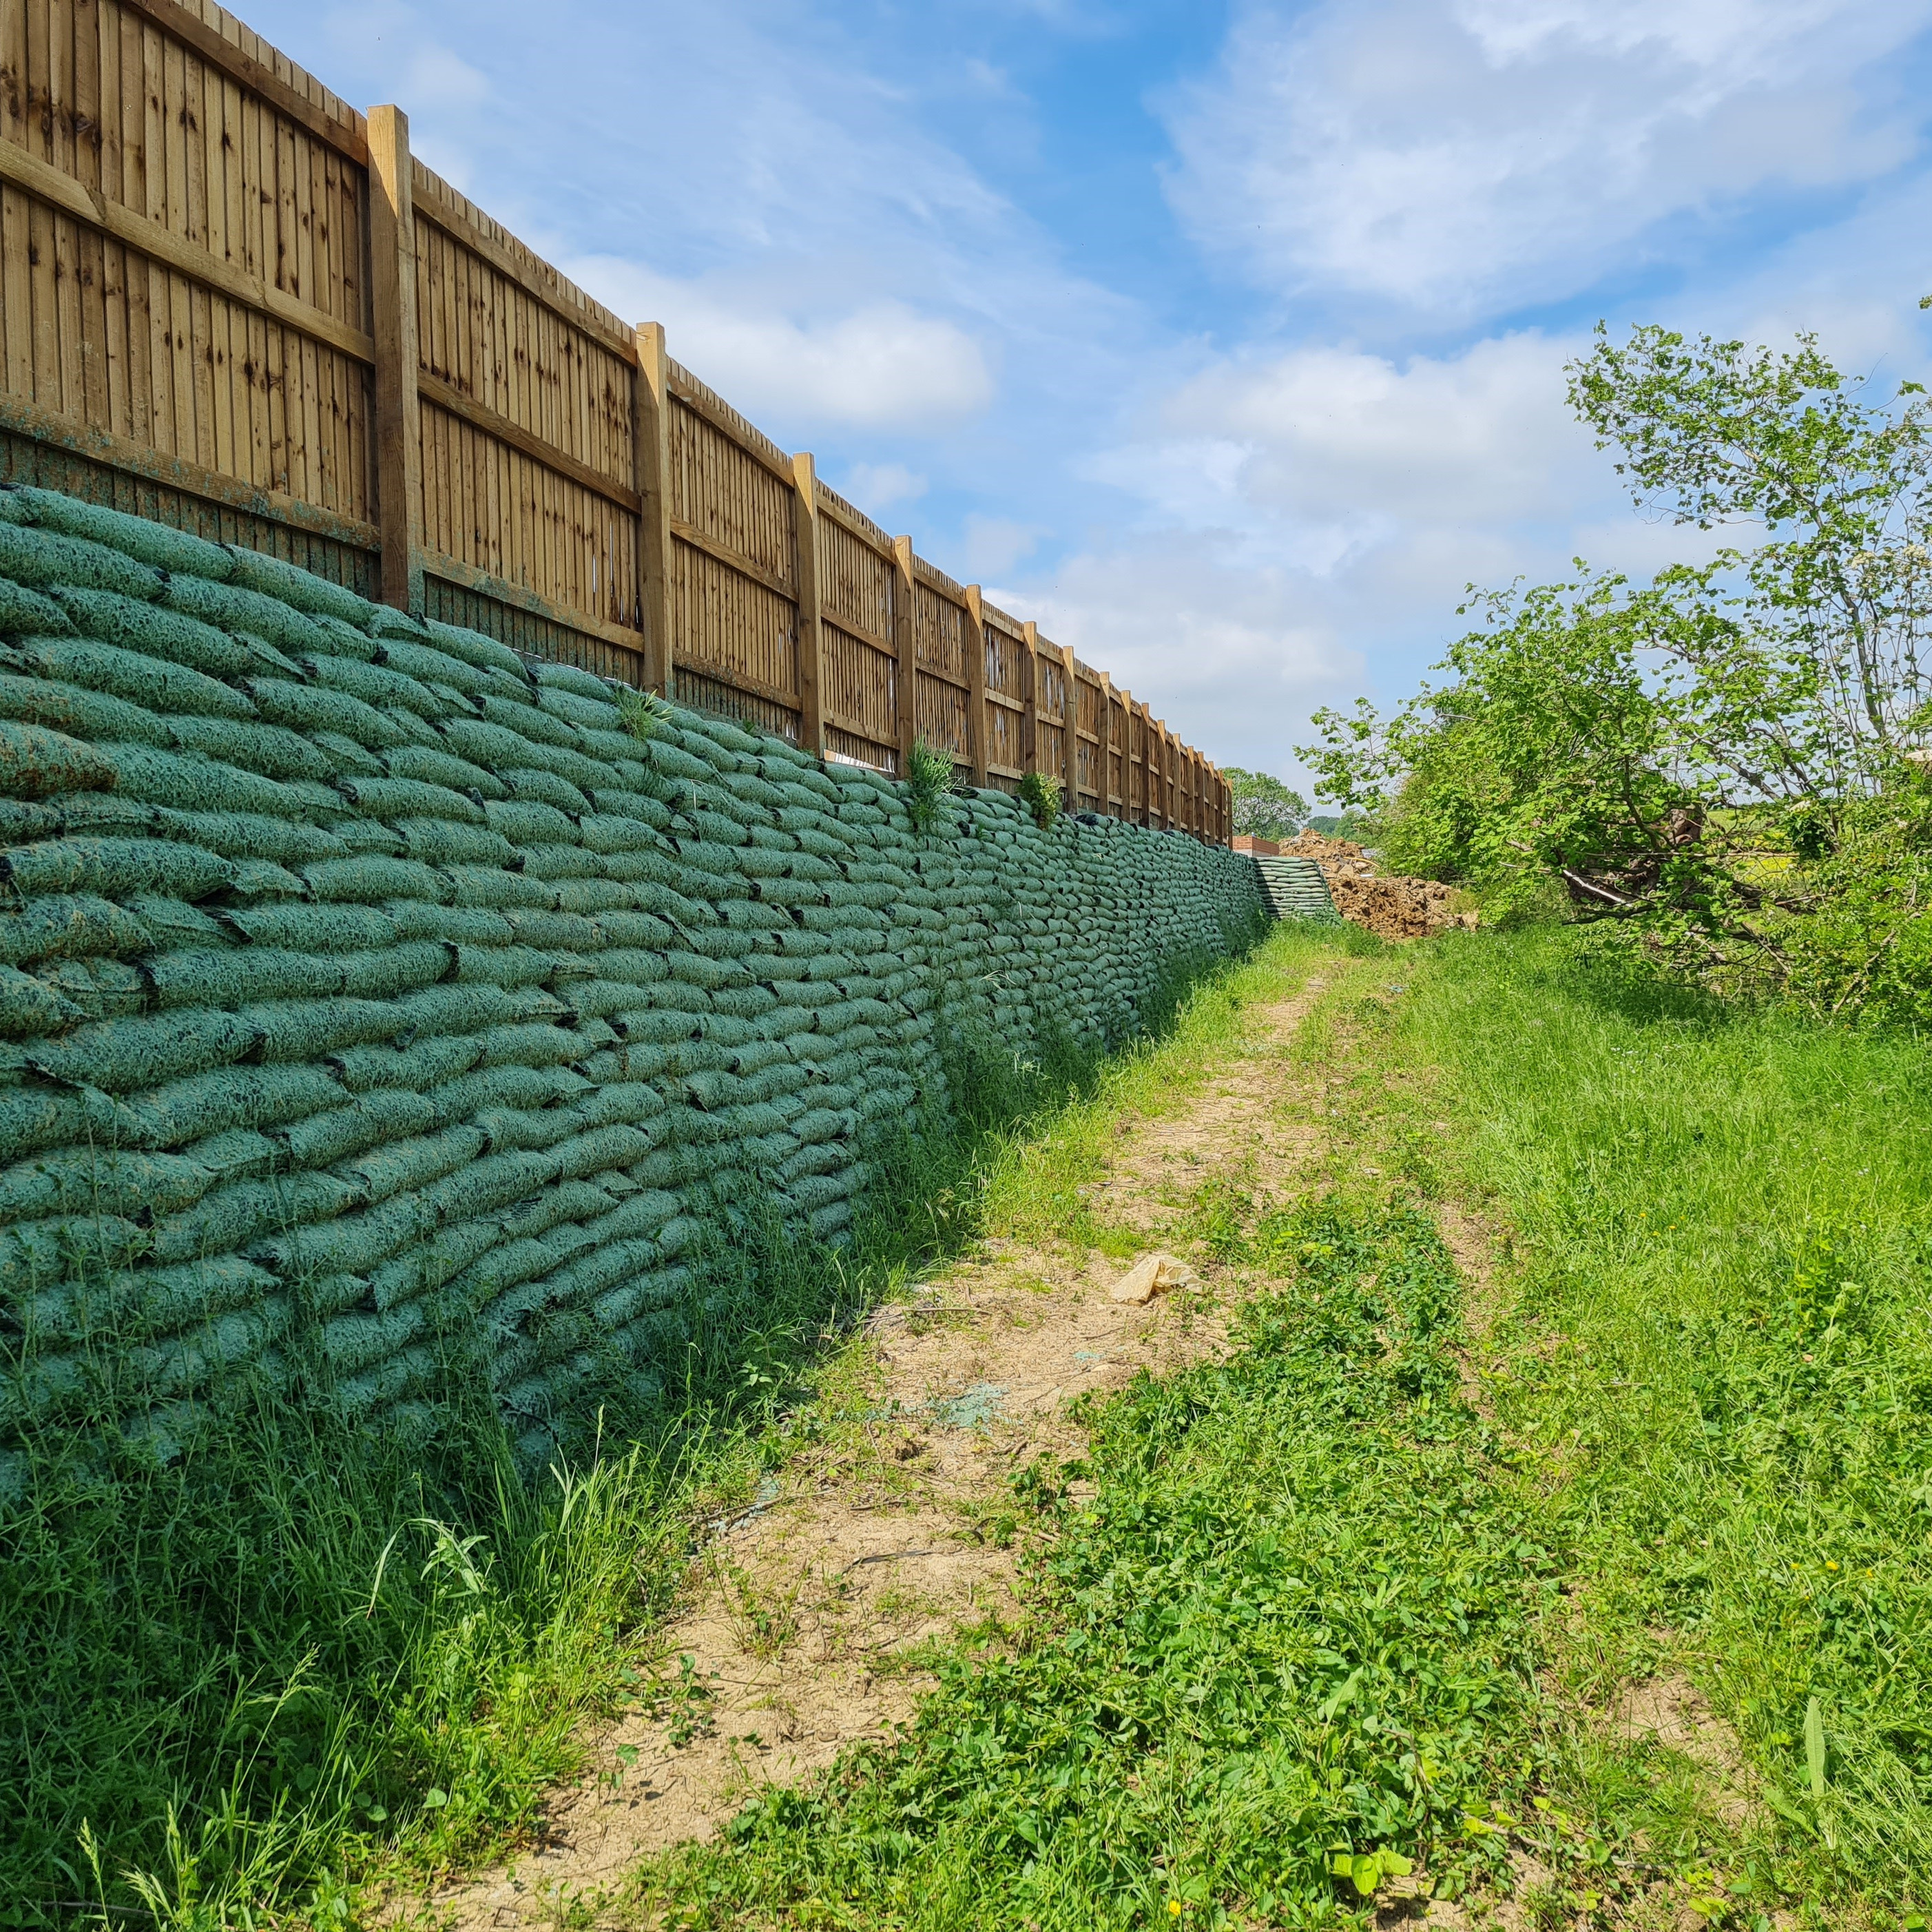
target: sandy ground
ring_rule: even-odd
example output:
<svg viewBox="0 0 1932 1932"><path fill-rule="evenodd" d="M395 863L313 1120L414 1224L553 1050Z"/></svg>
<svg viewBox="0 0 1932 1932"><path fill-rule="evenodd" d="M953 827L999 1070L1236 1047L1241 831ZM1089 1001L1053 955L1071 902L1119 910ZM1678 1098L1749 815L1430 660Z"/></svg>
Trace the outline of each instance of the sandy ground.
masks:
<svg viewBox="0 0 1932 1932"><path fill-rule="evenodd" d="M1076 1456L1083 1438L1064 1411L1076 1395L1119 1387L1142 1369L1162 1373L1224 1345L1219 1309L1229 1285L1198 1260L1198 1284L1138 1308L1114 1302L1108 1292L1127 1264L1096 1255L1037 1251L994 1240L922 1285L911 1300L880 1308L867 1324L872 1400L864 1422L824 1453L802 1452L737 1520L716 1526L683 1612L664 1630L655 1679L632 1714L592 1742L586 1773L554 1796L536 1844L514 1861L400 1907L452 1932L499 1932L619 1922L605 1908L639 1858L682 1840L707 1838L758 1784L807 1779L859 1741L890 1736L929 1682L921 1647L965 1638L998 1644L1024 1618L1006 1501L1010 1473L1036 1456ZM1286 1054L1288 1040L1324 983L1316 979L1282 1005L1250 1012L1250 1048L1175 1112L1124 1121L1091 1204L1096 1216L1162 1247L1161 1231L1205 1181L1226 1176L1264 1201L1285 1192L1317 1144L1310 1105Z"/></svg>

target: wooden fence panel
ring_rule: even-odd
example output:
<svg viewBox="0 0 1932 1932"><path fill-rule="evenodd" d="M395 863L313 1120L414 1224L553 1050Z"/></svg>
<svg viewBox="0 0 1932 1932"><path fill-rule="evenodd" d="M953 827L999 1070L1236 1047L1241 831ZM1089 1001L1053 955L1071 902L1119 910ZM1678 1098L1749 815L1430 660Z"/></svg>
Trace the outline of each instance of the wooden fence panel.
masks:
<svg viewBox="0 0 1932 1932"><path fill-rule="evenodd" d="M409 154L406 117L388 107L361 115L210 0L0 0L0 478L32 481L274 554L424 614L490 632L522 651L671 694L892 772L922 735L979 782L1012 790L1034 769L1062 784L1070 807L1226 836L1226 781L1094 671L915 556L664 353L662 329L631 328Z"/></svg>

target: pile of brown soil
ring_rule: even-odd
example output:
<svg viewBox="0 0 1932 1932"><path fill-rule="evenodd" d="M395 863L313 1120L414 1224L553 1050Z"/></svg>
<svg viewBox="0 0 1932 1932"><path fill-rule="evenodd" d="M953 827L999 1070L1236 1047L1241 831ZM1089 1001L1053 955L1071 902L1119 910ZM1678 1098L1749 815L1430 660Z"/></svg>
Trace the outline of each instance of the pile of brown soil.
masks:
<svg viewBox="0 0 1932 1932"><path fill-rule="evenodd" d="M1320 867L1338 911L1346 919L1390 940L1420 938L1452 927L1474 928L1477 914L1454 910L1455 889L1436 882L1406 877L1382 875L1359 844L1306 830L1281 846L1282 853L1314 858Z"/></svg>

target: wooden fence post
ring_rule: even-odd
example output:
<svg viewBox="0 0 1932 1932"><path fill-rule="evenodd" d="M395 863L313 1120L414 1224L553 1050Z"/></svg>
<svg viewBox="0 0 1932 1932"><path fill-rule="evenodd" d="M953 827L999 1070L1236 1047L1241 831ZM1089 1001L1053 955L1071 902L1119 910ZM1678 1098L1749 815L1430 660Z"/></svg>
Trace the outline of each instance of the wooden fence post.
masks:
<svg viewBox="0 0 1932 1932"><path fill-rule="evenodd" d="M966 586L967 614L971 635L965 641L966 669L968 687L968 753L974 786L983 789L988 784L986 644L981 586L976 584Z"/></svg>
<svg viewBox="0 0 1932 1932"><path fill-rule="evenodd" d="M1037 622L1029 620L1022 625L1026 654L1026 673L1022 730L1022 766L1030 772L1038 770L1038 676L1039 636Z"/></svg>
<svg viewBox="0 0 1932 1932"><path fill-rule="evenodd" d="M894 642L896 653L896 696L900 778L904 778L909 770L912 748L918 737L917 584L912 537L902 535L895 540L894 548L897 571L894 604Z"/></svg>
<svg viewBox="0 0 1932 1932"><path fill-rule="evenodd" d="M1099 810L1103 816L1117 816L1113 788L1112 752L1113 691L1110 674L1101 673L1098 698L1102 725L1099 756L1100 765Z"/></svg>
<svg viewBox="0 0 1932 1932"><path fill-rule="evenodd" d="M641 324L636 331L638 366L634 396L634 436L636 487L643 500L638 536L639 628L645 637L646 686L668 699L674 695L674 662L670 576L671 558L669 434L670 410L665 332L660 323Z"/></svg>
<svg viewBox="0 0 1932 1932"><path fill-rule="evenodd" d="M394 105L371 107L367 122L370 196L370 286L375 350L374 418L382 601L415 615L424 612L422 430L418 383L419 366L412 172L407 116Z"/></svg>
<svg viewBox="0 0 1932 1932"><path fill-rule="evenodd" d="M818 520L815 466L812 454L802 452L794 456L795 545L800 747L822 760L826 751L823 706L824 651L818 563Z"/></svg>

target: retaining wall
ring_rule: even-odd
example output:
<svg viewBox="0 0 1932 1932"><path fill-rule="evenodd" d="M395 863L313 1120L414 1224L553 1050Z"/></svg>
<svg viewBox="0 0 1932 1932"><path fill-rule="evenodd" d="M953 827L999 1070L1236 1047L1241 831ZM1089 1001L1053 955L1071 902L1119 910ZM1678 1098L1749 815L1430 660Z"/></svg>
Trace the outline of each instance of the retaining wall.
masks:
<svg viewBox="0 0 1932 1932"><path fill-rule="evenodd" d="M1184 836L1070 818L1043 834L1012 799L982 791L948 803L941 827L916 836L893 782L679 710L640 740L605 684L576 669L526 662L484 635L410 618L271 558L40 491L0 489L0 1451L25 1428L112 1417L166 1449L182 1438L212 1384L242 1366L288 1386L324 1386L356 1414L420 1420L452 1340L487 1370L512 1432L535 1454L587 1384L656 1376L706 1229L748 1208L836 1240L867 1184L868 1135L944 1100L946 1035L977 1025L1023 1054L1051 1028L1094 1046L1125 1036L1166 968L1239 942L1262 912L1253 860Z"/></svg>

